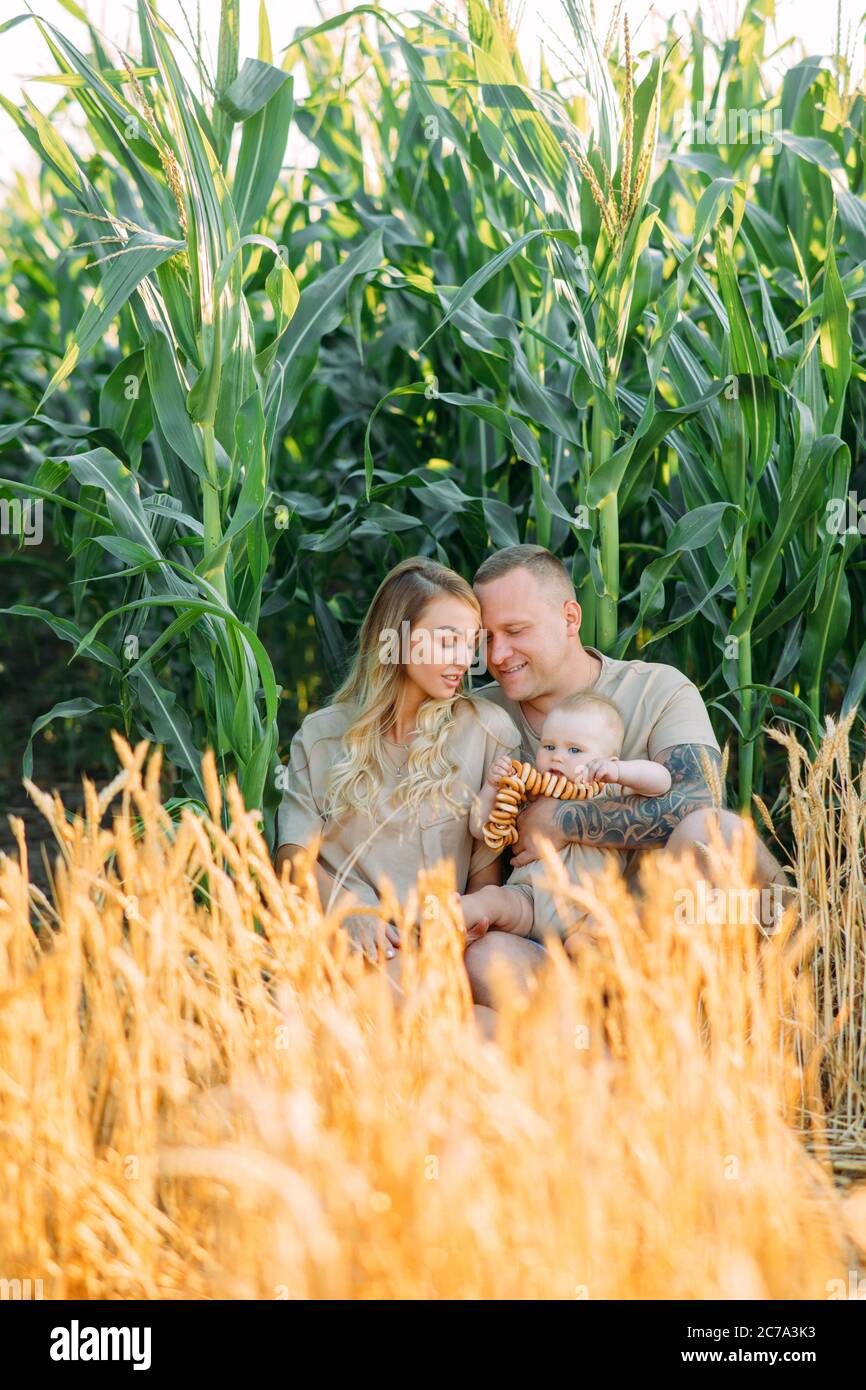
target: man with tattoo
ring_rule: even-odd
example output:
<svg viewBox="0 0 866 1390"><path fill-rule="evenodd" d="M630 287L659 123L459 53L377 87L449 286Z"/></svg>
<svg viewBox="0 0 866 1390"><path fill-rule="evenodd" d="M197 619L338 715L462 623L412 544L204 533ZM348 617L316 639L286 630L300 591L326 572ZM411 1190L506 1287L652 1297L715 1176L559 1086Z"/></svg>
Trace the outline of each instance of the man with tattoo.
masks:
<svg viewBox="0 0 866 1390"><path fill-rule="evenodd" d="M514 868L539 859L538 838L547 838L558 851L570 842L623 852L626 880L633 880L643 853L663 846L672 851L700 850L710 839L710 823L714 821L728 843L743 823L732 811L716 810L704 770L705 760L719 768L720 750L702 697L692 682L673 666L639 660L615 660L580 642L581 611L570 576L561 561L540 546L520 545L497 552L482 564L473 583L481 605L487 666L496 681L474 692L504 707L521 733L523 758L535 763L544 716L570 694L589 689L614 700L624 723L623 758L657 761L670 772L670 790L661 796L600 795L588 801L559 802L543 797L527 806L518 818L519 837L511 863ZM496 960L507 964L524 980L541 960L541 946L525 938L494 930L467 948L465 960L476 1003L489 1005ZM759 887L785 884L784 871L760 841L756 867Z"/></svg>

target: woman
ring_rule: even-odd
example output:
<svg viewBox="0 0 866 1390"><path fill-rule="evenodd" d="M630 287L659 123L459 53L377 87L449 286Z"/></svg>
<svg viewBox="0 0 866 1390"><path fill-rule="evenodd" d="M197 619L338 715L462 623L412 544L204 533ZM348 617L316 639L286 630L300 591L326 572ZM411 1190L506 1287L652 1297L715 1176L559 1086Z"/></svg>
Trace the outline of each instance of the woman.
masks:
<svg viewBox="0 0 866 1390"><path fill-rule="evenodd" d="M320 837L316 874L325 906L345 889L371 908L378 906L380 876L386 875L403 901L420 871L446 858L454 861L459 894L499 881L498 854L470 837L470 807L483 786L490 764L503 755L518 756L521 739L509 715L489 702L474 700L463 693L464 678L473 661L481 633L480 607L471 587L457 574L432 560L412 557L393 568L378 588L363 622L351 671L330 705L307 716L292 742L288 786L279 809L277 868L315 838ZM362 911L348 922L354 938L369 952L382 920ZM396 980L399 936L393 925L385 928L388 971Z"/></svg>

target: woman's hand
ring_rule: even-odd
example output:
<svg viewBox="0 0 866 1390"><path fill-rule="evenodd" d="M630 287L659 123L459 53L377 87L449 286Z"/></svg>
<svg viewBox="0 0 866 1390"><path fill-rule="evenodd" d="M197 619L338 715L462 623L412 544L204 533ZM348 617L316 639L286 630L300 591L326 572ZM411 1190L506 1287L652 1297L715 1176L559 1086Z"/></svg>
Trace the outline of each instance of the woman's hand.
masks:
<svg viewBox="0 0 866 1390"><path fill-rule="evenodd" d="M400 945L399 932L392 923L383 921L378 915L371 913L357 913L345 918L343 924L356 948L362 951L368 959L374 962L378 960L379 943L384 943L384 952L386 959L392 959Z"/></svg>

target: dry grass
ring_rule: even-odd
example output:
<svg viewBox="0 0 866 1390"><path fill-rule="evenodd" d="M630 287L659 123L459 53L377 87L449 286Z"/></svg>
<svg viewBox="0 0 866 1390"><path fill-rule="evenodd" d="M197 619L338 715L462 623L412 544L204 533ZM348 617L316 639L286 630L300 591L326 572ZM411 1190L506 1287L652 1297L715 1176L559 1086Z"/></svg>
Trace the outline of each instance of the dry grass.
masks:
<svg viewBox="0 0 866 1390"><path fill-rule="evenodd" d="M849 735L856 713L839 722L827 720L827 734L813 762L791 733L772 729L767 732L788 751L791 821L796 850L794 872L801 896L801 912L815 928L815 948L810 957L812 991L816 1006L814 1029L804 1042L821 1077L821 1088L826 1106L827 1138L837 1170L866 1176L866 769L855 773L851 765Z"/></svg>
<svg viewBox="0 0 866 1390"><path fill-rule="evenodd" d="M498 1046L478 1040L456 930L448 915L448 869L418 884L439 901L417 948L406 942L401 1006L397 1007L383 974L348 953L337 917L322 917L311 884L281 888L254 820L232 792L228 832L187 813L175 835L159 800L159 759L117 743L124 772L100 800L89 786L85 816L68 825L59 802L36 792L62 846L52 905L28 887L25 849L0 861L0 1277L42 1278L49 1297L656 1298L826 1298L828 1282L858 1268L856 1211L834 1185L822 1137L829 1129L850 1146L863 1131L862 1097L847 1069L863 1061L862 793L839 773L839 735L805 782L801 874L809 920L797 927L794 911L770 939L727 920L696 928L679 925L675 908L690 871L667 855L652 856L643 904L630 899L616 876L566 891L590 905L600 938L574 969L558 952L531 997L504 999ZM712 851L720 881L742 881L751 852L748 839L735 856ZM833 765L848 810L816 815ZM849 839L847 872L839 870L839 826ZM850 1012L841 1021L833 1012L842 990ZM215 778L208 768L212 816L218 810ZM821 1081L835 1109L824 1115ZM809 861L826 848L825 871Z"/></svg>

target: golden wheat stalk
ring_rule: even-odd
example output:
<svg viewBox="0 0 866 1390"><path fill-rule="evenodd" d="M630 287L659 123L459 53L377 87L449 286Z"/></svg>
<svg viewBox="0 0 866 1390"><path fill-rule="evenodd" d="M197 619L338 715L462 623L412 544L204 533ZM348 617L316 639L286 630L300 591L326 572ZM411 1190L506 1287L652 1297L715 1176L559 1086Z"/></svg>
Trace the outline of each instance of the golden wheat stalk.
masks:
<svg viewBox="0 0 866 1390"><path fill-rule="evenodd" d="M722 897L708 916L683 919L683 904L703 901L688 864L662 852L646 855L640 895L627 891L616 863L571 881L552 848L541 852L562 915L589 914L577 969L554 942L529 993L509 974L496 979L497 1044L483 1043L475 1025L454 904L454 866L434 865L402 903L383 882L382 911L401 927L399 996L385 975L348 947L345 902L323 914L311 870L278 880L257 817L232 783L222 794L211 756L202 769L210 815L170 819L160 797L161 757L115 738L120 771L102 791L85 782L83 810L68 820L60 799L29 787L55 831L60 851L49 904L30 885L23 825L14 825L17 853L0 856L0 996L0 1262L6 1279L40 1278L51 1298L569 1298L578 1287L599 1298L822 1298L849 1270L853 1243L866 1248L863 1218L832 1187L829 1163L850 1180L866 1133L862 983L866 969L863 781L846 764L848 723L828 729L821 781L807 760L797 874L807 913L765 941L737 906L756 851L750 826L738 847L710 844L701 872ZM478 1242L476 1212L484 1211L486 1240Z"/></svg>

